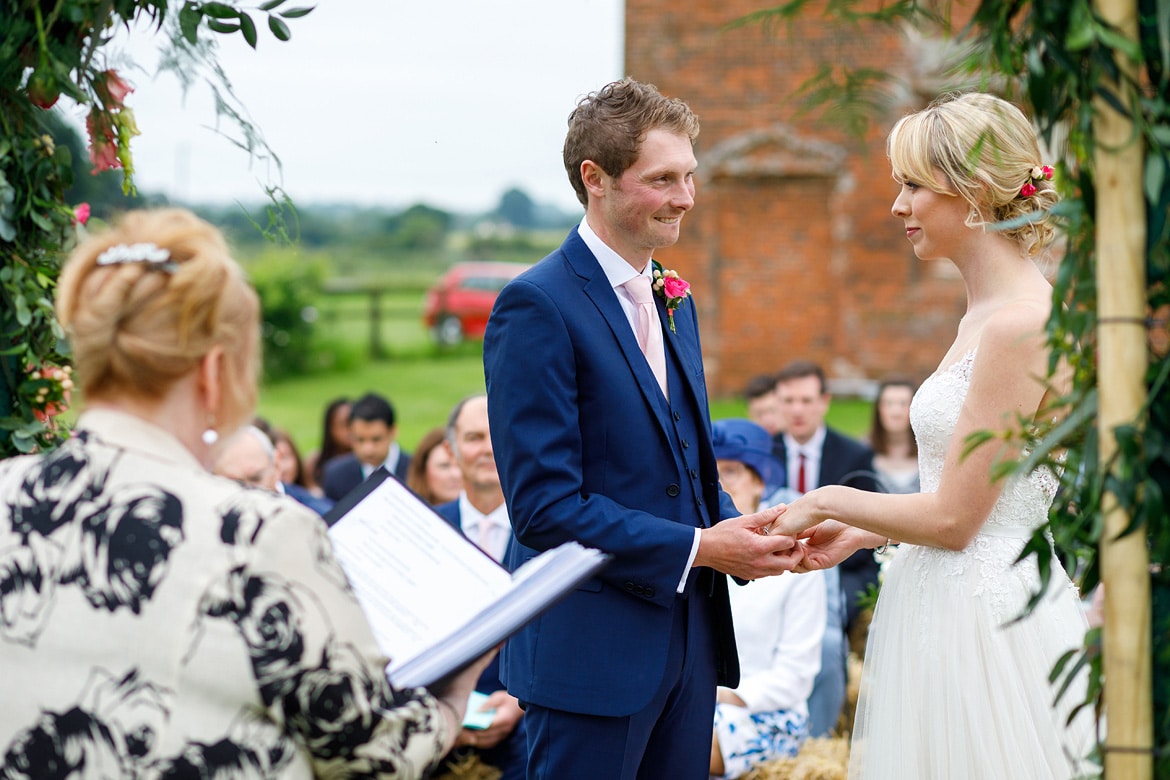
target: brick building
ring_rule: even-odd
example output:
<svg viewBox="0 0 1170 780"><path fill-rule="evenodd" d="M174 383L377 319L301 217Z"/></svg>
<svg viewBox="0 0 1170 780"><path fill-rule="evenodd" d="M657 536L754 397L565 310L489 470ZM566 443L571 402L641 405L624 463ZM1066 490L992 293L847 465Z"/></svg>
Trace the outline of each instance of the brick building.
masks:
<svg viewBox="0 0 1170 780"><path fill-rule="evenodd" d="M701 118L697 207L687 218L679 245L656 253L656 258L689 280L698 296L709 390L717 398L737 395L751 376L776 370L792 359L813 359L824 366L840 390L898 371L921 381L934 369L951 339L966 302L962 284L950 263L918 261L890 207L897 192L884 152L884 136L897 117L925 105L936 93L931 45L885 30L847 35L809 10L791 32L756 24L729 28L729 23L769 5L751 0L700 0L682 4L663 0L626 0L625 72L687 102ZM801 116L792 94L825 63L876 67L899 74L904 86L885 118L878 118L862 143L818 116Z"/></svg>

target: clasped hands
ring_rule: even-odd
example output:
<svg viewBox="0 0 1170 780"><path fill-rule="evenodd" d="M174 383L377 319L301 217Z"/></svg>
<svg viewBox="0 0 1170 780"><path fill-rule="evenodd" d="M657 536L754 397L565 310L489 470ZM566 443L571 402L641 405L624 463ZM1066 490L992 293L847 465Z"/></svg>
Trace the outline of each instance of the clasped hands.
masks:
<svg viewBox="0 0 1170 780"><path fill-rule="evenodd" d="M802 520L799 509L786 518L789 506L779 505L752 514L724 520L712 527L703 530L694 566L707 566L742 579L751 580L788 571L803 572L826 568L837 564L856 549L849 538L850 527L832 520L820 522Z"/></svg>

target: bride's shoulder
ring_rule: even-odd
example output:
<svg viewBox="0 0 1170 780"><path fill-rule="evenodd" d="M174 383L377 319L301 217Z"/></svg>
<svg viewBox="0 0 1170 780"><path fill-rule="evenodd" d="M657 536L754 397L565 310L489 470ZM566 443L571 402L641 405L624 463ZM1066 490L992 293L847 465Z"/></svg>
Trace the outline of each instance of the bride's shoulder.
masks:
<svg viewBox="0 0 1170 780"><path fill-rule="evenodd" d="M1044 334L1051 311L1051 301L1032 298L1018 298L1004 303L991 313L984 325L980 340L982 346L988 343L989 337L993 343L1004 339L1014 341L1041 338Z"/></svg>

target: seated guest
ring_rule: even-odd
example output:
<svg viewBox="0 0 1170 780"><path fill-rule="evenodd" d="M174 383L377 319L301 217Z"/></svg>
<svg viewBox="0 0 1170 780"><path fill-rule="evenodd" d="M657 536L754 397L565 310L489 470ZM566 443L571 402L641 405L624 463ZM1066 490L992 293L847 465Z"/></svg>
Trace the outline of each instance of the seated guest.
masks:
<svg viewBox="0 0 1170 780"><path fill-rule="evenodd" d="M306 485L314 494L324 495L322 485L324 464L334 458L352 451L349 436L349 415L351 404L348 398L340 397L332 400L326 405L323 415L322 426L321 447L307 456L304 462Z"/></svg>
<svg viewBox="0 0 1170 780"><path fill-rule="evenodd" d="M436 511L474 543L498 561L502 561L512 539L512 531L495 461L489 430L486 396L481 394L464 399L452 410L446 430L448 447L461 473L464 487L457 500L438 507ZM486 729L464 728L456 740L455 760L469 749L478 755L482 762L501 770L503 780L524 780L527 763L527 749L522 710L517 699L508 693L499 678L498 659L494 659L478 680L476 690L488 697L481 710L494 710L493 720Z"/></svg>
<svg viewBox="0 0 1170 780"><path fill-rule="evenodd" d="M920 491L917 444L910 422L910 406L917 386L909 378L892 377L880 382L874 403L869 442L874 452L873 460L880 488L886 493L915 493Z"/></svg>
<svg viewBox="0 0 1170 780"><path fill-rule="evenodd" d="M785 428L783 413L776 390L776 376L771 374L753 376L746 386L744 392L748 418L762 427L772 436L782 434Z"/></svg>
<svg viewBox="0 0 1170 780"><path fill-rule="evenodd" d="M258 424L245 426L229 437L221 446L213 468L215 473L251 487L258 487L278 493L287 495L321 515L332 509L332 501L314 496L306 489L294 483L284 482L281 478L282 466L281 457L268 432L273 429L261 418L256 418Z"/></svg>
<svg viewBox="0 0 1170 780"><path fill-rule="evenodd" d="M767 760L795 756L809 732L808 699L821 664L821 645L826 623L826 587L821 570L814 576L787 574L762 578L741 586L730 584L730 601L742 676L738 688L718 688L710 769L711 775L736 779ZM772 438L764 428L744 418L713 422L713 444L721 485L743 514L759 511L762 497L774 492L783 479L783 470L772 452Z"/></svg>
<svg viewBox="0 0 1170 780"><path fill-rule="evenodd" d="M297 503L209 474L219 441L246 424L254 412L259 360L260 304L218 230L184 210L130 212L113 231L88 238L72 252L57 289L57 313L71 344L85 405L74 436L54 451L0 461L0 744L0 777L424 777L450 748L484 659L456 677L437 697L423 689L394 690L384 675L387 660L340 570L321 519Z"/></svg>
<svg viewBox="0 0 1170 780"><path fill-rule="evenodd" d="M336 457L325 463L322 486L326 497L337 502L382 466L401 481L405 481L410 463L410 455L399 448L394 409L388 399L374 393L367 393L353 403L350 409L348 427L352 453Z"/></svg>
<svg viewBox="0 0 1170 780"><path fill-rule="evenodd" d="M428 503L434 506L448 503L457 499L463 488L463 477L448 446L446 446L446 428L440 427L430 431L421 439L412 456L405 484Z"/></svg>

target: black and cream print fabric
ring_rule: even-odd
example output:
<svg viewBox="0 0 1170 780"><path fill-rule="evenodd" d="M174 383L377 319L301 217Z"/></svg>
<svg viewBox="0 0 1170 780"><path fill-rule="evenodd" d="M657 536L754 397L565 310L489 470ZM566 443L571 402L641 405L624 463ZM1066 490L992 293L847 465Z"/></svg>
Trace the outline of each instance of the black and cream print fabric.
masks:
<svg viewBox="0 0 1170 780"><path fill-rule="evenodd" d="M432 768L442 744L443 721L434 699L420 691L393 691L383 677L384 660L332 554L321 520L289 500L211 477L170 435L130 416L97 410L81 417L78 435L51 454L0 462L0 780L47 778L212 778L421 777Z"/></svg>

